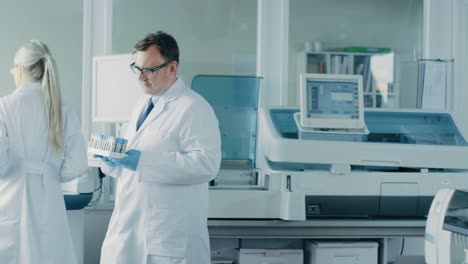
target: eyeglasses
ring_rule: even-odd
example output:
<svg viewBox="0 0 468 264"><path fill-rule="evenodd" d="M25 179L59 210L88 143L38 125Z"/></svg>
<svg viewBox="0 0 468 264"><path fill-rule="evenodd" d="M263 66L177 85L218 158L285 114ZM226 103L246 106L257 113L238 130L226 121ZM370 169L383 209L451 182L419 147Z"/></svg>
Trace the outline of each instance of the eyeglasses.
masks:
<svg viewBox="0 0 468 264"><path fill-rule="evenodd" d="M154 72L155 72L165 67L170 63L173 61L171 60L153 68L145 68L147 67L141 68L135 65L135 61L131 64L130 65L131 70L136 74L139 75L139 74L143 74L145 77L150 78L153 76Z"/></svg>
<svg viewBox="0 0 468 264"><path fill-rule="evenodd" d="M10 71L11 76L14 72L15 67L16 69L17 64L15 64L11 66L10 67L9 69Z"/></svg>

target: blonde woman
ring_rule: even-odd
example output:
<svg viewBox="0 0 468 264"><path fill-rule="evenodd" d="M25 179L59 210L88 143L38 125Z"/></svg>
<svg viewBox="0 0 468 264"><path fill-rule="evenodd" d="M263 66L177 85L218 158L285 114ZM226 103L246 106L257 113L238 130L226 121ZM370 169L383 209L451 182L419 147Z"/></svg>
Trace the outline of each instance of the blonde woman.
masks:
<svg viewBox="0 0 468 264"><path fill-rule="evenodd" d="M31 40L18 49L11 70L17 89L9 95L0 99L0 264L29 264L36 263L59 264L76 264L76 259L66 215L64 201L60 186L61 182L69 181L83 174L87 169L87 160L85 143L77 116L61 102L61 94L55 61L46 45L36 40Z"/></svg>

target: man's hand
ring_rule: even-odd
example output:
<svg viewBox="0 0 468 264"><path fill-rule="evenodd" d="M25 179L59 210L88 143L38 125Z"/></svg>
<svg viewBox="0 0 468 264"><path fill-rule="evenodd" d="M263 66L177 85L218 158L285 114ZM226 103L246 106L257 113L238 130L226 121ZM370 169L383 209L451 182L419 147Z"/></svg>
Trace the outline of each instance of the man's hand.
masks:
<svg viewBox="0 0 468 264"><path fill-rule="evenodd" d="M128 155L124 157L119 159L115 159L117 163L125 168L130 169L128 170L136 171L136 170L139 160L141 153L141 151L133 149L130 149L132 150L128 150L125 154Z"/></svg>
<svg viewBox="0 0 468 264"><path fill-rule="evenodd" d="M115 158L110 158L99 155L94 154L93 157L101 159L102 162L106 165L111 168L113 168L117 167L118 163L117 163Z"/></svg>

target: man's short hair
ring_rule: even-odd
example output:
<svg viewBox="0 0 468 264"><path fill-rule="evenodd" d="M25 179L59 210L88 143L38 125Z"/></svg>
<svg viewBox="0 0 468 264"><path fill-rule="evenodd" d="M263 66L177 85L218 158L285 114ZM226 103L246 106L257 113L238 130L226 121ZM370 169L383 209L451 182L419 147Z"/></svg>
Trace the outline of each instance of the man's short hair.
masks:
<svg viewBox="0 0 468 264"><path fill-rule="evenodd" d="M175 61L179 64L179 48L177 43L173 36L165 32L161 31L157 31L156 33L150 33L148 34L134 46L135 50L134 53L137 51L144 51L148 49L151 45L155 45L158 47L161 54L165 61Z"/></svg>

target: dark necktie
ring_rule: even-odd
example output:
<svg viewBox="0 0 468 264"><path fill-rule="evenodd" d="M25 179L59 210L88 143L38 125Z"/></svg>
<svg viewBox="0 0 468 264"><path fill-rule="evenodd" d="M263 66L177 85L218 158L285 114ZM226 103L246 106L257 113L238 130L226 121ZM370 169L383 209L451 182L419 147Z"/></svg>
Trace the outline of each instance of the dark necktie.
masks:
<svg viewBox="0 0 468 264"><path fill-rule="evenodd" d="M152 100L152 98L149 98L146 109L141 113L137 122L136 128L138 132L138 130L153 108L154 106Z"/></svg>

